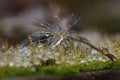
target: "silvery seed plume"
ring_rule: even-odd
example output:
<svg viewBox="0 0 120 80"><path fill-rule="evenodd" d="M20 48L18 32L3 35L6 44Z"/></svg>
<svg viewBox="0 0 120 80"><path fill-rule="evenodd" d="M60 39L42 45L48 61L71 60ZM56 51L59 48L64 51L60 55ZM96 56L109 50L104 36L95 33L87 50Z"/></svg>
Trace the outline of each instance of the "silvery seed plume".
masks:
<svg viewBox="0 0 120 80"><path fill-rule="evenodd" d="M29 35L29 37L22 42L20 46L21 48L26 46L30 44L30 37L32 41L32 42L44 44L49 44L49 46L51 42L51 45L57 45L59 41L69 33L68 29L70 28L67 28L71 26L68 25L68 20L71 21L68 19L72 18L73 15L70 16L70 18L68 18L68 14L66 12L62 12L59 6L57 6L53 4L51 4L50 7L51 13L50 11L51 17L52 18L50 22L44 22L39 19L36 19L33 25L33 26L38 27L39 27L39 30L38 31L33 33ZM71 20L72 22L72 19Z"/></svg>
<svg viewBox="0 0 120 80"><path fill-rule="evenodd" d="M79 18L76 18L73 14L71 15L67 15L69 14L65 11L67 10L63 10L58 6L52 4L50 5L51 11L51 15L52 19L53 19L51 23L47 22L46 23L39 20L40 19L36 20L34 27L35 26L40 28L40 30L30 35L31 40L36 43L40 43L44 45L49 45L50 48L54 48L58 45L63 41L66 40L70 40L74 41L81 42L89 46L106 56L112 60L114 60L115 56L111 53L109 51L107 48L99 48L96 46L92 44L91 43L88 39L85 38L80 36L79 33L81 26L77 24L81 23L79 22ZM28 45L29 43L30 45L30 40L29 38L27 39L21 43L21 47L24 47ZM107 54L104 53L106 52Z"/></svg>

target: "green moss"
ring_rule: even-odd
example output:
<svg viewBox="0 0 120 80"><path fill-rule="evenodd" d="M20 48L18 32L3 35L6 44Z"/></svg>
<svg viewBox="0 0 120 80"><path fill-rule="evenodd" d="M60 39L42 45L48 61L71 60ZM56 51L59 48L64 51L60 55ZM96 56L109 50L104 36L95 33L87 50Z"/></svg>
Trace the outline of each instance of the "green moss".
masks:
<svg viewBox="0 0 120 80"><path fill-rule="evenodd" d="M120 61L118 60L114 62L108 61L104 62L98 61L94 61L86 63L84 63L73 65L57 65L47 66L43 66L27 67L28 68L23 67L19 67L15 66L11 67L8 66L0 67L0 78L8 77L19 76L27 76L40 75L44 75L48 74L55 75L60 75L64 76L69 74L83 72L94 71L98 70L113 69L120 69ZM34 69L36 70L33 70Z"/></svg>
<svg viewBox="0 0 120 80"><path fill-rule="evenodd" d="M72 73L76 73L80 71L75 68L77 67L65 65L63 66L47 66L39 68L39 72L37 72L41 75L42 74L43 75L48 74L61 75L66 75Z"/></svg>
<svg viewBox="0 0 120 80"><path fill-rule="evenodd" d="M4 67L0 67L0 78L6 77L19 76L29 76L35 74L32 70L32 69L28 67L26 68L22 67L18 67L14 66L13 67L5 66Z"/></svg>
<svg viewBox="0 0 120 80"><path fill-rule="evenodd" d="M70 41L71 42L67 43L69 45L64 44L64 42L62 43L58 46L53 49L46 49L37 45L29 45L24 53L24 56L19 50L19 48L13 48L12 51L8 51L8 44L5 44L5 54L3 54L0 50L0 78L2 78L7 77L7 78L15 76L24 76L43 75L50 75L48 74L55 75L60 75L64 76L70 74L84 72L100 70L113 69L120 69L120 59L118 59L120 55L120 39L117 39L117 37L114 41L114 37L111 37L109 41L110 41L109 45L104 37L103 40L104 47L108 47L112 53L113 52L116 56L117 58L114 62L110 60L105 56L97 52L94 54L92 54L92 49L86 46L85 45L83 50L81 49L80 44L74 46L74 42ZM18 67L18 65L20 66L22 67Z"/></svg>

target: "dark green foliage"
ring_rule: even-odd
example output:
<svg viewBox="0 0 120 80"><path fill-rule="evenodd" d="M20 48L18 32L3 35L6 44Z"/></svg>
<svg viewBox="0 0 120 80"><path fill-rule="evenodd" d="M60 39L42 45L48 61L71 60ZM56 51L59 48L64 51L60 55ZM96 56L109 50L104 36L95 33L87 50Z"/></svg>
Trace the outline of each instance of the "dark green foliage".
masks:
<svg viewBox="0 0 120 80"><path fill-rule="evenodd" d="M114 69L120 69L120 60L116 60L115 62L109 61L104 62L100 61L95 61L84 63L82 63L78 65L77 64L75 65L58 65L44 66L28 67L27 68L23 67L19 67L15 66L11 67L8 66L0 67L0 78L8 77L19 76L26 76L41 75L60 75L64 76L70 74L82 72L86 72L99 70ZM36 69L37 67L37 71Z"/></svg>

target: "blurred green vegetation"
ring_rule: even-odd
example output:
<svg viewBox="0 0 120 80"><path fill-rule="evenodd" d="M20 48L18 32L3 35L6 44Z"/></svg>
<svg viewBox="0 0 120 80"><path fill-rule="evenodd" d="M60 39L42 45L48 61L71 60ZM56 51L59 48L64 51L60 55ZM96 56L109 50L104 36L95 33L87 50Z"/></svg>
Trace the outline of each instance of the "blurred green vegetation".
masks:
<svg viewBox="0 0 120 80"><path fill-rule="evenodd" d="M86 72L100 70L104 70L108 69L115 70L119 70L120 68L120 60L116 60L115 62L108 61L104 62L100 61L94 61L86 63L84 63L73 65L59 65L43 66L35 66L31 68L32 67L25 67L27 68L23 67L19 67L15 66L12 67L8 66L0 67L0 78L7 78L17 76L27 76L42 75L61 75L63 76L74 73Z"/></svg>

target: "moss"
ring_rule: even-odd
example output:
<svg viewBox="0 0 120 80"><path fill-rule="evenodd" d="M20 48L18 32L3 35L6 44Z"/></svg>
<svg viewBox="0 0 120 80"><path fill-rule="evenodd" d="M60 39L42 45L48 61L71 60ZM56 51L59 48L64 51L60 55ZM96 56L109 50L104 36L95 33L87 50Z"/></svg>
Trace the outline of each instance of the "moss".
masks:
<svg viewBox="0 0 120 80"><path fill-rule="evenodd" d="M28 68L23 67L19 67L13 66L14 67L5 66L4 67L0 67L0 78L6 77L19 76L29 76L35 74L32 70L31 68L27 67Z"/></svg>
<svg viewBox="0 0 120 80"><path fill-rule="evenodd" d="M114 62L108 61L104 62L98 61L94 61L86 63L79 64L73 65L59 65L43 66L27 67L28 68L23 67L19 67L15 66L11 67L8 66L0 67L0 78L10 77L17 76L26 76L41 75L50 75L48 74L53 75L60 75L64 76L70 74L83 72L94 71L99 70L114 69L120 69L120 61L118 60ZM37 67L37 71L36 69Z"/></svg>
<svg viewBox="0 0 120 80"><path fill-rule="evenodd" d="M105 44L107 43L107 41L104 37L103 40L104 47L108 47L117 57L117 58L114 62L109 60L108 58L97 52L93 54L92 53L92 49L87 47L88 46L84 46L84 50L82 52L80 45L81 44L74 46L74 42L70 41L71 42L67 42L66 41L67 45L63 42L58 46L53 49L47 49L42 46L34 45L35 44L27 46L25 50L21 52L22 51L18 48L11 48L11 50L8 50L8 45L6 42L5 46L4 55L1 50L0 53L0 78L18 76L24 76L43 75L51 74L56 75L60 75L64 76L69 74L76 73L92 71L101 70L111 69L115 69L119 70L120 68L120 58L119 60L120 52L120 39L118 39L113 36L108 40L109 42L109 44Z"/></svg>

